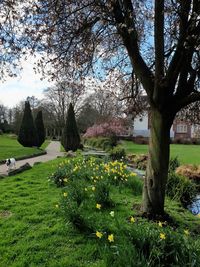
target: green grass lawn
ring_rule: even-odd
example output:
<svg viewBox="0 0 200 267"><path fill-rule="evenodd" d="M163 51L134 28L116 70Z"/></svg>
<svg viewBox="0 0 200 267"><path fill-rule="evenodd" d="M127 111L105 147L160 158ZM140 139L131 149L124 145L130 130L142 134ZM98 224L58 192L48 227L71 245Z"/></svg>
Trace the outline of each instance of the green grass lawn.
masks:
<svg viewBox="0 0 200 267"><path fill-rule="evenodd" d="M76 232L72 232L70 226L61 217L59 209L56 208L56 204L60 201L61 190L49 184L47 176L55 169L55 164L62 160L59 160L35 166L33 170L27 171L19 175L0 180L0 267L15 266L23 267L28 266L37 267L41 266L70 267L80 266L84 267L89 266L101 266L95 265L89 260L92 252L92 247L89 239L86 246L86 240Z"/></svg>
<svg viewBox="0 0 200 267"><path fill-rule="evenodd" d="M104 257L99 255L97 250L99 246L105 242L105 246L101 245L103 252L105 248L110 253L116 253L115 251L121 238L121 234L117 235L119 228L125 225L131 229L131 226L127 219L130 214L136 214L132 207L138 207L141 202L141 195L133 195L132 189L122 187L120 190L114 186L111 191L111 196L116 203L114 207L117 225L109 214L109 210L98 211L95 207L95 202L91 201L92 208L92 212L96 214L96 220L100 220L99 231L106 225L106 228L115 230L115 243L109 244L108 240L98 240L95 234L89 236L74 229L67 219L63 217L60 207L60 201L63 197L63 190L48 181L48 176L57 169L58 164L64 159L57 159L47 163L42 163L36 166L32 169L21 174L0 180L0 266L5 267L23 267L27 266L36 267L108 267L113 266L105 264ZM173 230L169 228L167 233L172 236L172 240L174 240L174 235L177 235L177 231L183 232L183 229L189 229L192 236L199 233L198 230L199 219L195 217L187 211L181 208L179 204L170 200L166 200L166 209L176 220L181 228ZM158 234L158 246L162 246L165 242L159 239L158 224L149 223L151 231L149 233L147 221L138 221L135 225L139 232L148 234L155 230L156 237ZM143 236L140 242L146 242ZM90 210L88 218L92 215ZM120 251L125 250L119 246ZM99 224L95 220L94 225ZM126 251L123 256L126 257ZM112 265L114 266L121 266L123 265ZM136 265L127 265L130 266L138 266ZM159 230L164 232L164 229Z"/></svg>
<svg viewBox="0 0 200 267"><path fill-rule="evenodd" d="M4 160L4 159L12 157L16 158L28 155L36 154L41 152L41 149L24 147L18 143L18 142L14 136L12 137L8 135L0 135L0 160ZM49 141L45 141L41 148L44 149L49 143Z"/></svg>
<svg viewBox="0 0 200 267"><path fill-rule="evenodd" d="M181 163L182 164L200 164L200 145L191 145L175 144L171 144L170 147L170 157L176 157L176 155ZM124 141L123 140L122 145L125 149L127 153L140 154L146 154L148 151L148 145L144 145L136 144L130 141Z"/></svg>

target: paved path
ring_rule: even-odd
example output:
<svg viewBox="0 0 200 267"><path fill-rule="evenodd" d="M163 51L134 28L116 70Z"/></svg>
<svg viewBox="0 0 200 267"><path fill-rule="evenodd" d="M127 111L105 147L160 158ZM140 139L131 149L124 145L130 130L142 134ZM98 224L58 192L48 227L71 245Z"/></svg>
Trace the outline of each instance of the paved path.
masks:
<svg viewBox="0 0 200 267"><path fill-rule="evenodd" d="M60 142L58 141L51 141L51 142L47 147L45 150L46 150L47 154L45 155L39 156L32 158L16 161L16 168L18 168L28 162L32 167L35 162L46 162L50 160L52 160L58 157L59 156L63 156L64 154L64 152L60 152ZM7 174L7 167L4 163L3 165L0 165L0 175L4 175Z"/></svg>

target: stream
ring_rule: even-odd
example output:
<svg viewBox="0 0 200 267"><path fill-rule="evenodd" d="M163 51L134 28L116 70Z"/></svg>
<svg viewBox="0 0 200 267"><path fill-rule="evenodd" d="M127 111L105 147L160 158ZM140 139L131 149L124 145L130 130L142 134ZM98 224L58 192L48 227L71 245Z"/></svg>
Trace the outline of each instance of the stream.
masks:
<svg viewBox="0 0 200 267"><path fill-rule="evenodd" d="M192 212L193 215L197 215L200 214L200 195L197 195L192 204L188 205L187 208L188 210ZM139 170L129 166L128 169L131 171L136 173L139 177L144 178L145 172L146 171Z"/></svg>

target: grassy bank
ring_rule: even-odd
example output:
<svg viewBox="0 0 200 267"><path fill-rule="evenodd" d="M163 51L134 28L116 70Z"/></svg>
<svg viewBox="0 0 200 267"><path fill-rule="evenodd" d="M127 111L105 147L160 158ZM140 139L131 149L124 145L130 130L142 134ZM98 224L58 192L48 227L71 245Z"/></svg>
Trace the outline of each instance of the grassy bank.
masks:
<svg viewBox="0 0 200 267"><path fill-rule="evenodd" d="M4 159L12 157L16 158L24 156L28 156L34 154L40 153L41 151L41 149L36 148L32 148L24 147L18 143L18 142L14 136L13 137L8 135L0 135L0 160L4 160ZM41 148L44 149L49 143L49 141L45 141Z"/></svg>
<svg viewBox="0 0 200 267"><path fill-rule="evenodd" d="M191 145L175 144L171 144L170 147L170 155L171 157L175 157L177 156L181 163L182 164L200 164L200 145ZM136 144L130 141L122 141L122 145L125 149L127 153L140 154L146 154L148 151L148 145L144 145Z"/></svg>
<svg viewBox="0 0 200 267"><path fill-rule="evenodd" d="M119 164L118 172L114 172L113 165L100 165L91 160L85 165L75 159L73 167L61 158L51 162L39 164L32 169L16 176L6 178L0 181L0 266L19 267L31 266L78 267L145 266L149 260L149 266L159 266L151 264L157 262L155 256L162 260L167 257L166 253L175 249L172 256L181 262L180 256L190 250L196 252L195 247L198 243L197 237L199 233L199 219L181 207L179 203L166 199L166 209L173 218L177 226L172 226L165 224L161 225L157 222L150 222L137 216L141 201L141 181L134 176L127 181L128 174L122 174L123 166ZM109 196L112 201L110 206L96 207L96 203L100 203L97 193L104 198L105 186L103 191L98 191L98 178L96 174L100 172L101 167L112 175L114 183L109 185ZM84 218L93 229L92 231L78 230L73 224L80 226L83 221L72 221L65 214L74 215L71 206L76 198L81 202L75 211L75 218ZM60 177L64 177L67 182L66 187L60 188L48 180L49 176L56 178L59 184ZM66 176L61 169L66 166L69 172ZM101 238L97 236L97 232L104 234ZM80 211L83 217L76 217ZM132 261L136 265L126 265ZM115 175L119 181L116 185ZM195 254L191 254L191 258L195 258ZM179 252L178 247L184 250ZM76 191L83 193L77 195ZM189 266L186 261L184 266Z"/></svg>
<svg viewBox="0 0 200 267"><path fill-rule="evenodd" d="M55 165L59 160L53 162L35 166L33 170L24 173L13 177L9 177L0 181L0 267L10 266L18 266L22 267L29 266L56 266L66 266L70 267L81 266L95 266L89 263L91 246L90 241L88 241L86 246L84 237L75 232L71 231L70 225L66 224L60 214L60 210L55 206L58 204L61 194L60 189L50 185L47 177L56 169Z"/></svg>

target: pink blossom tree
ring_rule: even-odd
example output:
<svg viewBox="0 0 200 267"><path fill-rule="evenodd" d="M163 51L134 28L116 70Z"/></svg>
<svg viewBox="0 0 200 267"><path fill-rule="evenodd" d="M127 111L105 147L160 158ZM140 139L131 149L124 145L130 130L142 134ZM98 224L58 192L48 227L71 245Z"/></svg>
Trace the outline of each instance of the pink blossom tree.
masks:
<svg viewBox="0 0 200 267"><path fill-rule="evenodd" d="M89 127L84 135L84 137L100 137L98 136L109 137L115 135L126 135L127 133L126 121L118 119L113 119L106 122L99 124L95 124L91 127Z"/></svg>

